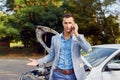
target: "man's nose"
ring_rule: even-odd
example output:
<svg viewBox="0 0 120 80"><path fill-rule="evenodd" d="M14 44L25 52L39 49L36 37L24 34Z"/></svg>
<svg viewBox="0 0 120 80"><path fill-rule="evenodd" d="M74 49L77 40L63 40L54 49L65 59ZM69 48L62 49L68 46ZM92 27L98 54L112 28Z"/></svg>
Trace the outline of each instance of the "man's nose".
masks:
<svg viewBox="0 0 120 80"><path fill-rule="evenodd" d="M72 25L68 23L67 26L68 27Z"/></svg>

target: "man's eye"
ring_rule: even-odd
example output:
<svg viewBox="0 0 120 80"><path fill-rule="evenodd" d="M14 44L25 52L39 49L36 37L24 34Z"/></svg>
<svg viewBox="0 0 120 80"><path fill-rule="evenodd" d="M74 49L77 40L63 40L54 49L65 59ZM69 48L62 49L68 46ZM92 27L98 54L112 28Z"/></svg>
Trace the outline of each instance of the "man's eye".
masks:
<svg viewBox="0 0 120 80"><path fill-rule="evenodd" d="M72 22L64 22L64 24L72 24Z"/></svg>
<svg viewBox="0 0 120 80"><path fill-rule="evenodd" d="M64 24L67 24L67 22L64 22Z"/></svg>

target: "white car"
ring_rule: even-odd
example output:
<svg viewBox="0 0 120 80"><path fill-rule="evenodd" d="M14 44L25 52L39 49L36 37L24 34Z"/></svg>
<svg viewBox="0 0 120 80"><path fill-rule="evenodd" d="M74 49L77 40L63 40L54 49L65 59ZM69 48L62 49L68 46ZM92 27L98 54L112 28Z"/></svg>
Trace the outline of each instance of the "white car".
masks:
<svg viewBox="0 0 120 80"><path fill-rule="evenodd" d="M87 79L85 80L115 80L113 79L118 80L120 80L120 44L108 44L104 45L101 45L93 46L93 48L91 52L86 55L82 56L83 61L85 65L85 67L84 65L86 71L87 77ZM59 33L54 30L44 26L37 26L36 31L36 35L38 40L47 51L49 52L49 48L50 44L51 43L45 44L47 38L44 36L49 36L49 40L47 41L51 42L50 36L54 36L52 35L57 34Z"/></svg>
<svg viewBox="0 0 120 80"><path fill-rule="evenodd" d="M85 80L120 80L120 44L104 44L106 45L101 45L93 46L93 50L89 53L83 57L82 58L85 64L86 73L87 75L87 79Z"/></svg>

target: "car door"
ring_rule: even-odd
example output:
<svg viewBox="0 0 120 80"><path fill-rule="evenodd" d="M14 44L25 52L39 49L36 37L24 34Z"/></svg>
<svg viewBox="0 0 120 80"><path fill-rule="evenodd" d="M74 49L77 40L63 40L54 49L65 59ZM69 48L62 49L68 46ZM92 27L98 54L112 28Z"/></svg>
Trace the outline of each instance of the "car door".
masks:
<svg viewBox="0 0 120 80"><path fill-rule="evenodd" d="M102 73L103 79L104 80L120 80L120 52L108 62L103 69Z"/></svg>

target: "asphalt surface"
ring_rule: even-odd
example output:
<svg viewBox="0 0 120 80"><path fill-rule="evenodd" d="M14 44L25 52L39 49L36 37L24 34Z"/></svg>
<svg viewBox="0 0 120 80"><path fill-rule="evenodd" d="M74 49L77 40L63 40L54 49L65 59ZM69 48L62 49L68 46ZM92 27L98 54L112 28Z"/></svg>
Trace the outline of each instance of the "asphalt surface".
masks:
<svg viewBox="0 0 120 80"><path fill-rule="evenodd" d="M37 67L32 67L25 65L29 62L28 59L7 59L3 58L5 59L0 59L0 80L19 80L19 76L23 73L27 71L35 69Z"/></svg>

